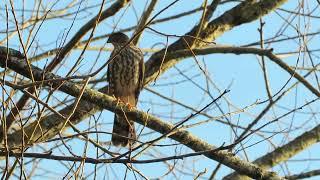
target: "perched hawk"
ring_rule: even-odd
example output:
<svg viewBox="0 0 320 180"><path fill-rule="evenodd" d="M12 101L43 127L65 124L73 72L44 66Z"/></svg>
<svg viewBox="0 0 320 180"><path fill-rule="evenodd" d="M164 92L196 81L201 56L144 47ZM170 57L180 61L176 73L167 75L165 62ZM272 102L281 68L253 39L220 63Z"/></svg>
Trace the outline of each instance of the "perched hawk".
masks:
<svg viewBox="0 0 320 180"><path fill-rule="evenodd" d="M128 103L130 106L135 107L137 103L139 94L143 86L144 74L144 66L143 55L140 49L130 42L128 45L129 39L125 34L121 33L115 33L109 36L107 43L113 43L114 49L110 56L110 60L113 58L108 65L107 79L109 83L109 95L113 95L117 98L124 103ZM123 113L115 114L114 121L112 139L112 143L116 146L127 146L130 141L136 139L136 135L133 121L127 118L127 116Z"/></svg>

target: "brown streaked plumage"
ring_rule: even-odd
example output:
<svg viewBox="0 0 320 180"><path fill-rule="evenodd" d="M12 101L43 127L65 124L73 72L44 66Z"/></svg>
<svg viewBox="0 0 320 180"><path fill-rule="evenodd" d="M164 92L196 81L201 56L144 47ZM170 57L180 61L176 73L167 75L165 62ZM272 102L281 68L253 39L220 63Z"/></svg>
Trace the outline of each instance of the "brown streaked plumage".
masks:
<svg viewBox="0 0 320 180"><path fill-rule="evenodd" d="M124 103L127 103L131 106L135 107L137 103L140 92L143 86L144 74L144 68L143 55L140 49L135 46L130 42L128 45L129 39L125 34L121 33L114 33L109 37L108 42L113 44L114 48L110 56L110 59L113 58L110 62L108 66L107 78L109 83L109 95L113 95ZM129 139L136 139L136 135L133 121L127 117L124 113L120 114L115 114L114 121L112 139L112 143L116 146L127 146L129 142L133 141ZM124 47L121 51L119 50Z"/></svg>

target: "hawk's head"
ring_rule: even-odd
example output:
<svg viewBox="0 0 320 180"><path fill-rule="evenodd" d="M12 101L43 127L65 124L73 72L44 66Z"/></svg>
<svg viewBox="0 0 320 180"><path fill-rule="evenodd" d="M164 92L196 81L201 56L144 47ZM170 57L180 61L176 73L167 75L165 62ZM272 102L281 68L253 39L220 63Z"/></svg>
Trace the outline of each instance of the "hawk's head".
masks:
<svg viewBox="0 0 320 180"><path fill-rule="evenodd" d="M123 44L128 43L130 39L129 38L128 36L123 33L119 32L115 33L114 33L110 35L108 40L107 43L118 44Z"/></svg>

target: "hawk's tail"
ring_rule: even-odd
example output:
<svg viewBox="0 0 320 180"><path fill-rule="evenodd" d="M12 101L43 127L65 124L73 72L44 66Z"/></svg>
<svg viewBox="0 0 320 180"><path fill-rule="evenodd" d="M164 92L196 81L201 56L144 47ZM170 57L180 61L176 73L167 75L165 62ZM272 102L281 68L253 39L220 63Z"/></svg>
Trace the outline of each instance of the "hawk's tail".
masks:
<svg viewBox="0 0 320 180"><path fill-rule="evenodd" d="M125 116L123 115L115 114L114 118L114 122L112 136L112 144L116 146L127 146L130 141L132 142L133 141L136 139L136 135L134 126L134 122L130 120Z"/></svg>

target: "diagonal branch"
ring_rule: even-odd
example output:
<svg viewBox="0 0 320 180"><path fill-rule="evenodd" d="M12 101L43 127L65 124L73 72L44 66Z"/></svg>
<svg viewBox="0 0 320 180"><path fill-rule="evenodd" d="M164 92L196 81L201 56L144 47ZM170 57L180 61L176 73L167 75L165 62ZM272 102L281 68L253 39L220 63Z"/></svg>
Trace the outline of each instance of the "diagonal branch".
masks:
<svg viewBox="0 0 320 180"><path fill-rule="evenodd" d="M278 7L288 0L263 0L254 3L253 0L248 0L241 3L210 22L205 29L201 32L199 36L203 41L197 41L193 48L200 48L208 45L209 44L204 42L211 42L226 32L237 26L247 23L251 22L271 12ZM167 59L162 62L161 60L165 53L166 49L164 49L152 55L146 63L146 69L149 71L146 71L146 82L149 83L154 80L161 66L161 73L172 67L182 59ZM168 52L185 49L188 49L186 43L192 44L193 38L191 37L195 37L197 30L200 27L196 26L191 30L186 35L179 39L168 47Z"/></svg>
<svg viewBox="0 0 320 180"><path fill-rule="evenodd" d="M263 169L269 169L274 166L278 165L278 164L287 160L316 143L320 142L320 125L317 126L311 130L304 133L297 137L293 140L286 144L259 158L254 161L252 162L257 165ZM248 179L248 177L246 177L242 176L237 173L232 173L225 177L225 179Z"/></svg>
<svg viewBox="0 0 320 180"><path fill-rule="evenodd" d="M77 32L70 40L59 52L54 59L51 64L48 65L47 70L51 71L50 70L63 60L63 59L80 41L86 34L88 32L97 25L97 24L116 13L130 1L128 0L118 0L107 9L103 11L96 16L91 19L77 31Z"/></svg>
<svg viewBox="0 0 320 180"><path fill-rule="evenodd" d="M154 130L162 134L166 134L172 131L175 127L173 124L165 122L144 112L129 108L125 104L116 102L115 99L97 91L87 88L82 91L80 86L74 83L66 81L62 83L59 81L51 81L51 84L45 83L45 85L55 87L60 86L59 89L64 92L75 97L77 97L81 92L83 100L87 101L93 104L96 104L100 107L115 112L125 112L130 119L135 119L136 122ZM216 147L209 144L193 135L187 131L182 129L179 129L172 133L169 137L181 143L197 152L200 151L209 151L203 154L204 155L211 159L218 161L242 174L248 175L253 178L266 179L282 179L275 174L277 173L264 171L258 166L242 160L231 153L226 151L215 151ZM26 67L28 66L25 60L14 57L7 59L3 56L0 56L0 66L6 66L16 72L26 77L30 78L30 74ZM30 129L30 125L28 130L27 128L8 135L8 141L10 148L22 142L36 143L38 139L28 139L30 136L29 132L34 132L35 129ZM60 77L55 75L52 73L45 73L40 69L34 66L31 66L34 79L39 80L59 79ZM42 129L42 134L44 134L42 124L42 123L48 123L43 121L38 123L37 128ZM58 130L61 126L55 126L50 128L55 128ZM18 141L22 137L28 141ZM65 122L64 118L59 120L60 121ZM70 117L69 121L72 121L72 117ZM34 134L31 138L35 138ZM26 146L31 144L25 144ZM40 137L41 139L41 132Z"/></svg>
<svg viewBox="0 0 320 180"><path fill-rule="evenodd" d="M300 75L292 68L284 62L277 56L273 53L272 54L272 49L264 49L248 47L244 47L224 46L212 46L214 47L210 47L193 49L192 52L188 49L185 49L177 50L173 52L169 52L166 54L165 61L168 59L181 59L194 56L192 54L203 55L218 53L223 53L244 54L253 54L266 56L272 61L275 63L292 76L294 77L308 89L312 92L315 96L320 97L320 92L314 87L304 78ZM157 58L159 57L155 56L153 57Z"/></svg>
<svg viewBox="0 0 320 180"><path fill-rule="evenodd" d="M158 1L159 0L152 0L149 5L148 7L142 15L137 26L136 27L135 32L133 34L139 33L132 41L133 44L137 45L139 40L140 39L142 35L142 31L141 31L145 26L153 11Z"/></svg>
<svg viewBox="0 0 320 180"><path fill-rule="evenodd" d="M63 48L58 50L58 53L46 69L46 71L52 71L65 57L80 41L86 34L88 32L92 29L91 37L92 37L94 30L98 23L113 15L119 11L122 7L126 5L129 1L123 0L118 0L107 9L103 11L102 12L103 4L102 2L101 8L98 14L90 20L77 31L77 32ZM22 95L22 97L18 100L16 104L17 104L11 111L6 118L7 119L6 123L7 123L6 127L8 128L11 126L19 112L27 103L29 99L30 98L26 95ZM36 90L33 88L29 88L29 92L33 93ZM90 38L89 39L86 43L86 47L90 42ZM2 134L1 131L0 134Z"/></svg>
<svg viewBox="0 0 320 180"><path fill-rule="evenodd" d="M200 33L200 37L208 41L212 41L227 31L238 25L253 21L266 14L283 4L287 0L263 0L256 3L250 1L246 1L236 6L208 24L208 26ZM61 119L55 115L51 115L44 118L40 123L40 124L45 135L42 136L40 132L35 139L35 142L41 142L55 136L61 126ZM71 122L76 123L81 121L100 110L100 107L87 101L81 101L74 115L70 119ZM162 57L166 51L162 50L152 56L146 64L146 84L153 81L159 70ZM161 72L164 72L170 68L181 60L178 56L177 58L167 58L163 64ZM19 145L21 141L21 131L18 131L11 135L10 136L12 145ZM170 51L173 51L181 49L186 49L182 38L170 46ZM192 148L192 144L187 145L194 150L201 149L201 151L212 148L213 147L200 140L201 147L196 144L193 145L197 147ZM163 127L170 127L168 123L162 124L164 126L156 126L160 124L154 123L156 124L148 124L149 127L162 133L166 128ZM30 124L25 130L26 134L30 130L34 131L34 128L41 129L34 124ZM61 110L60 113L65 115L69 113L73 104ZM174 136L177 141L184 141L187 136ZM215 159L221 161L225 160L225 155L221 155ZM201 47L207 45L202 42L199 42L196 47ZM243 168L242 164L234 164L236 169L239 168ZM107 86L99 91L106 91ZM191 30L187 35L193 35ZM192 143L198 143L196 138L196 141L192 141ZM236 171L243 173L240 169ZM264 174L264 171L257 174ZM198 30L198 27L193 28ZM255 166L254 170L257 170ZM259 177L265 177L264 175Z"/></svg>

